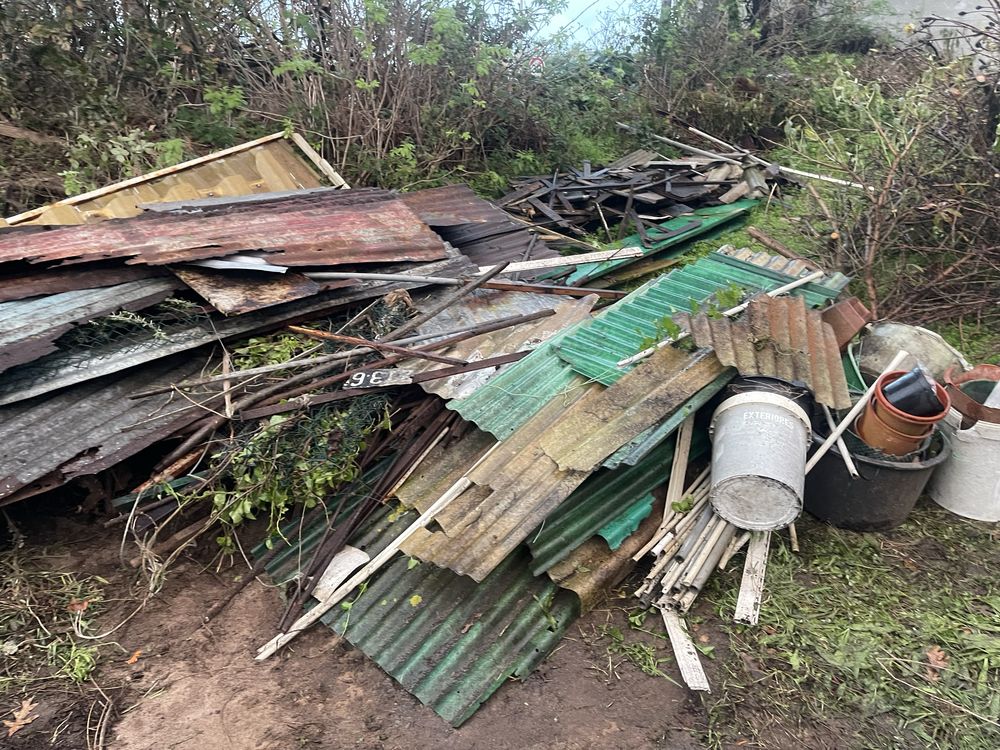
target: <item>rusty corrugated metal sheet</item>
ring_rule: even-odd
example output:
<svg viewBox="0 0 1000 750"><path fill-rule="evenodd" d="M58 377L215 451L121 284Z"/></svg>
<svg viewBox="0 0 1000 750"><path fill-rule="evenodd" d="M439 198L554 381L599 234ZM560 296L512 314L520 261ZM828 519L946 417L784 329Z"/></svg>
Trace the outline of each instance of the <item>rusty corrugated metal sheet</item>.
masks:
<svg viewBox="0 0 1000 750"><path fill-rule="evenodd" d="M221 340L272 330L279 326L321 316L350 303L379 296L396 289L413 288L421 283L366 281L344 289L322 292L311 297L232 317L200 321L158 337L151 333L146 339L127 344L118 344L86 350L60 351L9 370L0 383L0 405L13 403L102 376L107 375ZM472 265L452 250L454 256L447 260L422 265L416 269L390 269L394 272L410 272L453 277L470 274Z"/></svg>
<svg viewBox="0 0 1000 750"><path fill-rule="evenodd" d="M124 267L122 268L68 269L50 269L41 273L22 274L0 278L0 303L84 289L92 289L117 285L127 282L169 275L164 270L141 267Z"/></svg>
<svg viewBox="0 0 1000 750"><path fill-rule="evenodd" d="M84 224L115 218L126 218L141 214L140 204L192 199L233 196L321 187L324 183L304 158L304 152L294 144L284 139L284 133L277 133L180 164L79 195L8 218L10 226L32 224L41 225ZM333 172L329 180L338 188L346 184Z"/></svg>
<svg viewBox="0 0 1000 750"><path fill-rule="evenodd" d="M694 395L722 374L725 368L711 350L701 350L690 353L668 346L659 350L607 389L593 390L564 411L556 429L549 431L539 439L539 445L561 470L593 471L620 447L679 408Z"/></svg>
<svg viewBox="0 0 1000 750"><path fill-rule="evenodd" d="M132 400L132 394L145 389L180 381L199 372L204 364L201 359L184 358L142 368L124 378L102 378L64 391L52 397L0 408L0 442L4 447L0 454L0 505L35 483L45 482L46 487L58 486L76 477L94 474L119 462L204 416L205 410L186 402L178 403L171 393Z"/></svg>
<svg viewBox="0 0 1000 750"><path fill-rule="evenodd" d="M218 257L254 250L265 252L268 260L281 265L307 266L406 261L429 261L447 257L443 241L404 203L384 190L353 190L308 194L260 203L236 203L192 213L147 213L137 217L43 231L6 230L0 233L0 263L14 261L75 263L117 258L132 264L162 265Z"/></svg>
<svg viewBox="0 0 1000 750"><path fill-rule="evenodd" d="M324 286L299 273L289 271L281 274L244 271L221 271L188 266L174 268L172 273L212 305L218 311L227 315L240 314L316 295Z"/></svg>
<svg viewBox="0 0 1000 750"><path fill-rule="evenodd" d="M119 310L140 310L163 300L180 285L170 278L155 278L128 282L101 288L70 291L38 298L0 303L0 372L20 364L32 361L57 350L55 340L76 325Z"/></svg>
<svg viewBox="0 0 1000 750"><path fill-rule="evenodd" d="M434 227L444 240L461 251L479 266L495 265L499 263L558 257L558 253L548 246L531 228L511 218L507 213L477 196L465 185L454 185L406 194L401 197L424 221ZM532 278L537 274L524 272L521 278Z"/></svg>
<svg viewBox="0 0 1000 750"><path fill-rule="evenodd" d="M537 321L473 337L437 353L468 361L476 361L507 353L532 350L567 327L588 318L598 297L590 296L574 300L561 300L553 295L522 293L514 294L492 290L478 290L445 310L419 329L421 333L432 333L471 323L492 321L504 317L552 309L556 314ZM466 398L510 365L495 369L485 369L451 377L420 383L422 389L446 399ZM410 360L399 364L401 368L418 372L440 369L443 365L425 360ZM415 303L419 310L426 306L426 299L418 299ZM437 299L440 294L434 293L429 299Z"/></svg>
<svg viewBox="0 0 1000 750"><path fill-rule="evenodd" d="M785 297L773 298L762 295L752 300L746 312L738 319L720 318L714 319L702 314L689 320L692 338L697 346L713 348L721 363L735 367L743 375L765 375L803 383L812 390L817 401L835 409L849 409L851 404L838 345L832 327L823 322L821 312L807 308L801 297Z"/></svg>

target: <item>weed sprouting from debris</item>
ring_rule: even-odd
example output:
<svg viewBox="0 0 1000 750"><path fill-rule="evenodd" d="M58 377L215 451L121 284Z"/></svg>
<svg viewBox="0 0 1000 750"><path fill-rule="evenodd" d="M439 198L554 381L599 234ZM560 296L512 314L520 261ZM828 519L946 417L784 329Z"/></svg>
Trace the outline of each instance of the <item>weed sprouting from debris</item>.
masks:
<svg viewBox="0 0 1000 750"><path fill-rule="evenodd" d="M1000 559L995 528L961 520L935 507L920 507L905 526L883 535L855 534L813 524L799 530L803 553L793 556L784 545L774 549L767 576L767 593L758 627L730 626L734 657L716 690L710 713L709 740L716 746L740 737L753 736L760 747L787 746L786 739L808 744L807 735L793 728L813 724L839 734L845 748L961 747L971 750L994 750L1000 733L1000 589L994 572ZM714 579L709 597L727 623L735 603L737 570ZM774 717L788 734L786 738L776 736Z"/></svg>
<svg viewBox="0 0 1000 750"><path fill-rule="evenodd" d="M38 682L63 680L77 684L87 681L97 664L98 647L80 640L76 634L90 632L93 615L101 608L103 580L95 577L82 577L69 573L41 570L22 559L22 553L15 549L0 555L0 656L0 694L13 694Z"/></svg>

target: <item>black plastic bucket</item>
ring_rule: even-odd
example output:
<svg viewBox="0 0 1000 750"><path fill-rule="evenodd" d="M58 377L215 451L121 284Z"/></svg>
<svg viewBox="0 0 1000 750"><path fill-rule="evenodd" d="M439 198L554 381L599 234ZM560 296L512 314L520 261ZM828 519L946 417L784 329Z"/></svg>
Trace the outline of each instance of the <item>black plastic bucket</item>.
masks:
<svg viewBox="0 0 1000 750"><path fill-rule="evenodd" d="M893 528L903 523L911 512L936 467L945 461L951 453L949 438L938 430L932 439L930 449L931 457L922 461L906 462L895 462L862 455L850 454L861 477L855 479L849 475L836 444L823 456L806 478L804 501L804 508L819 519L838 527L858 531L880 531ZM825 437L814 433L811 454L823 441Z"/></svg>

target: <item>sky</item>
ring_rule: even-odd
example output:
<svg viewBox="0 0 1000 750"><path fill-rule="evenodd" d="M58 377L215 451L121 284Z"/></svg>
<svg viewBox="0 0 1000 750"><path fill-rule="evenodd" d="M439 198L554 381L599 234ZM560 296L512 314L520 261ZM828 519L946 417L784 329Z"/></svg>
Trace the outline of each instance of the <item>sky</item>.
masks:
<svg viewBox="0 0 1000 750"><path fill-rule="evenodd" d="M590 37L597 28L603 14L623 8L628 4L620 0L567 0L566 8L560 13L553 17L547 27L543 30L542 35L548 35L558 33L564 29L571 34L575 40L583 41Z"/></svg>

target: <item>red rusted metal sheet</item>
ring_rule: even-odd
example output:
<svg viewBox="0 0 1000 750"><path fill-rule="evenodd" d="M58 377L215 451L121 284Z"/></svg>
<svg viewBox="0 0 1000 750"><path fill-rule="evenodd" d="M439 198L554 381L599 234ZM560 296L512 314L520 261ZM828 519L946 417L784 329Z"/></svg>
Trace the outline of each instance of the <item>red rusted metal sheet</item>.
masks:
<svg viewBox="0 0 1000 750"><path fill-rule="evenodd" d="M240 314L311 296L317 293L323 288L321 284L301 274L290 271L282 274L263 273L248 271L222 271L191 267L177 267L172 270L177 277L207 301L217 310L225 315Z"/></svg>
<svg viewBox="0 0 1000 750"><path fill-rule="evenodd" d="M80 263L115 258L134 264L160 265L220 257L248 251L263 251L271 263L292 266L325 266L349 263L383 263L393 261L430 261L447 257L444 242L402 201L382 189L332 192L310 193L257 203L241 202L203 209L197 212L151 213L128 219L112 220L90 225L68 226L44 231L11 229L0 232L0 263L14 261Z"/></svg>

